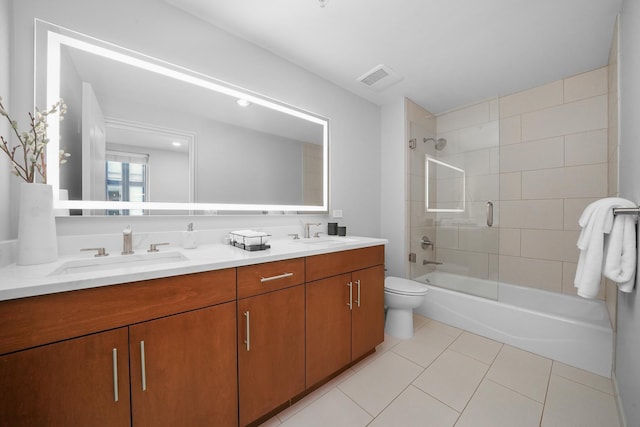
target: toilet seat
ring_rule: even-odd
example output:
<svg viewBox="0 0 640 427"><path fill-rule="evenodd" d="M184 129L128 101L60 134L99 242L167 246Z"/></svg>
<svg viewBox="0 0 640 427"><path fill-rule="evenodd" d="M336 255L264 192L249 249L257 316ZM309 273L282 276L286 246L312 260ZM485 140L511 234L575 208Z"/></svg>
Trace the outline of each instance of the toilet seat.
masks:
<svg viewBox="0 0 640 427"><path fill-rule="evenodd" d="M428 290L428 286L412 280L402 278L394 277L388 277L385 279L385 283L384 287L386 292L392 293L400 295L412 295L421 296L426 294Z"/></svg>

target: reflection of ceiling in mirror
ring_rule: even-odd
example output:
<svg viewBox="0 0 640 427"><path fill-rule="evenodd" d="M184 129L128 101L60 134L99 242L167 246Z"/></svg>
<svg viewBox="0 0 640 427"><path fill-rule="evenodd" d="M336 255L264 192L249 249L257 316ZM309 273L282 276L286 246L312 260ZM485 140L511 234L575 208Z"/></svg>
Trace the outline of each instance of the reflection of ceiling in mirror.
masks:
<svg viewBox="0 0 640 427"><path fill-rule="evenodd" d="M115 144L136 147L159 149L175 152L189 153L189 140L181 136L165 135L137 130L112 127L107 124L107 144Z"/></svg>
<svg viewBox="0 0 640 427"><path fill-rule="evenodd" d="M68 46L64 46L80 78L84 81L91 82L94 90L105 107L104 115L117 117L119 103L131 104L133 102L142 103L150 108L174 111L178 114L187 115L253 129L294 140L319 144L323 143L323 131L320 125L293 117L261 106L252 104L246 107L239 106L233 97L212 91L203 91L200 87L116 61L77 49ZM109 104L114 111L109 111Z"/></svg>

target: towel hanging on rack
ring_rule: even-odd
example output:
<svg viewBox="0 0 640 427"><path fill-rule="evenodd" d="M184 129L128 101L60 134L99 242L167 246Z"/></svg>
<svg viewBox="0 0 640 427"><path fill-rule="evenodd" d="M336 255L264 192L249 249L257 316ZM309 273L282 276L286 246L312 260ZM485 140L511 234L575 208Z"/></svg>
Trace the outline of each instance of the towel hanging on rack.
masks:
<svg viewBox="0 0 640 427"><path fill-rule="evenodd" d="M574 285L578 290L578 295L587 298L595 298L599 291L602 273L619 285L619 289L624 292L631 292L635 281L636 259L636 235L635 226L636 216L622 215L614 215L614 208L634 208L638 207L632 202L621 198L605 198L592 203L586 207L578 222L582 229L577 244L580 252Z"/></svg>

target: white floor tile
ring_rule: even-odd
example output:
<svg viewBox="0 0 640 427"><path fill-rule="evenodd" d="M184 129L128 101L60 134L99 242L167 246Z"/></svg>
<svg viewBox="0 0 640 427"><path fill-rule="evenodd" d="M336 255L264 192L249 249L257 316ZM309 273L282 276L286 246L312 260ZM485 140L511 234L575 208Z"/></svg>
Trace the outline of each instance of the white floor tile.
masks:
<svg viewBox="0 0 640 427"><path fill-rule="evenodd" d="M559 362L553 361L552 373L593 388L612 395L614 395L613 384L611 379L577 368Z"/></svg>
<svg viewBox="0 0 640 427"><path fill-rule="evenodd" d="M260 427L269 427L280 426L281 424L281 422L277 416L275 416L261 424L260 423Z"/></svg>
<svg viewBox="0 0 640 427"><path fill-rule="evenodd" d="M551 360L507 345L504 345L487 374L486 378L502 385L540 402L544 402L551 369Z"/></svg>
<svg viewBox="0 0 640 427"><path fill-rule="evenodd" d="M447 335L454 337L458 337L464 330L448 325L444 323L433 320L431 320L423 327L441 332Z"/></svg>
<svg viewBox="0 0 640 427"><path fill-rule="evenodd" d="M412 384L459 412L463 411L489 368L489 365L450 350L447 350L430 365Z"/></svg>
<svg viewBox="0 0 640 427"><path fill-rule="evenodd" d="M338 386L338 388L370 414L376 416L412 382L422 371L421 367L403 358L392 352L387 352Z"/></svg>
<svg viewBox="0 0 640 427"><path fill-rule="evenodd" d="M585 427L620 426L615 401L612 395L605 393L556 375L552 375L551 378L541 426L546 427Z"/></svg>
<svg viewBox="0 0 640 427"><path fill-rule="evenodd" d="M431 321L432 320L428 318L414 313L413 317L414 327L414 331L417 330L421 328Z"/></svg>
<svg viewBox="0 0 640 427"><path fill-rule="evenodd" d="M449 349L473 358L479 361L491 365L502 347L502 343L468 332L463 332L451 345Z"/></svg>
<svg viewBox="0 0 640 427"><path fill-rule="evenodd" d="M327 393L307 407L290 418L281 425L284 427L324 427L328 426L341 427L353 427L366 426L373 418L338 389L335 388Z"/></svg>
<svg viewBox="0 0 640 427"><path fill-rule="evenodd" d="M423 367L429 366L456 338L437 329L429 328L429 325L433 322L429 322L426 326L417 331L412 339L403 341L395 346L391 351L404 357Z"/></svg>
<svg viewBox="0 0 640 427"><path fill-rule="evenodd" d="M485 379L481 384L458 421L455 427L538 427L542 413L543 405L505 387Z"/></svg>
<svg viewBox="0 0 640 427"><path fill-rule="evenodd" d="M278 417L281 421L285 421L308 406L333 389L338 385L350 377L356 372L352 369L348 369L322 386L291 406L278 413Z"/></svg>
<svg viewBox="0 0 640 427"><path fill-rule="evenodd" d="M414 387L410 386L391 403L368 427L421 427L427 425L430 427L453 427L459 416L459 413Z"/></svg>

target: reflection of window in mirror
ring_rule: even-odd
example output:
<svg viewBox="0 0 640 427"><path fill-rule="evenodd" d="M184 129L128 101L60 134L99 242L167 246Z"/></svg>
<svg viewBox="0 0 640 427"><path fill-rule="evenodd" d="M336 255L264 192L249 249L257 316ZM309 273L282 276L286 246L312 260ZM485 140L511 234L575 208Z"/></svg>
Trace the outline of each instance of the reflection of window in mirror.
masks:
<svg viewBox="0 0 640 427"><path fill-rule="evenodd" d="M108 201L121 201L142 202L147 201L149 192L148 188L149 160L149 156L147 155L133 153L111 152L108 151L106 155L106 190ZM142 215L144 210L115 210L111 209L107 211L107 215Z"/></svg>
<svg viewBox="0 0 640 427"><path fill-rule="evenodd" d="M464 212L465 208L465 171L462 169L425 155L425 207L427 212Z"/></svg>

